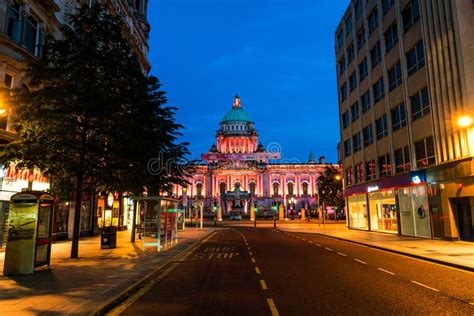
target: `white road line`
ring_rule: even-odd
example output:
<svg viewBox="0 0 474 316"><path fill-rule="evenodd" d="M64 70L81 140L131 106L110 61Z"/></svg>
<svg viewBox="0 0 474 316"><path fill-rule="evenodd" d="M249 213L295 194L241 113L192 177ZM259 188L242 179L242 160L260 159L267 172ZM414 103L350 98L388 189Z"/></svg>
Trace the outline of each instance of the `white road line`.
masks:
<svg viewBox="0 0 474 316"><path fill-rule="evenodd" d="M254 254L250 251L249 250L249 255L252 256Z"/></svg>
<svg viewBox="0 0 474 316"><path fill-rule="evenodd" d="M333 249L326 247L324 248L329 251L333 251Z"/></svg>
<svg viewBox="0 0 474 316"><path fill-rule="evenodd" d="M321 245L319 244L315 244L319 247L321 247Z"/></svg>
<svg viewBox="0 0 474 316"><path fill-rule="evenodd" d="M363 261L358 259L354 259L354 261L361 263L366 265L367 263Z"/></svg>
<svg viewBox="0 0 474 316"><path fill-rule="evenodd" d="M391 275L395 275L396 274L392 272L381 268L376 268L379 270L383 272L387 273Z"/></svg>
<svg viewBox="0 0 474 316"><path fill-rule="evenodd" d="M343 253L339 252L336 253L344 257L347 257L347 255Z"/></svg>
<svg viewBox="0 0 474 316"><path fill-rule="evenodd" d="M255 271L257 274L261 274L261 272L259 268L257 267L255 267Z"/></svg>
<svg viewBox="0 0 474 316"><path fill-rule="evenodd" d="M314 244L312 241L308 241L310 244Z"/></svg>
<svg viewBox="0 0 474 316"><path fill-rule="evenodd" d="M474 302L470 303L469 304L473 306L474 306Z"/></svg>
<svg viewBox="0 0 474 316"><path fill-rule="evenodd" d="M263 290L268 290L268 288L265 281L264 280L260 280L260 283Z"/></svg>
<svg viewBox="0 0 474 316"><path fill-rule="evenodd" d="M255 258L251 258L252 263L256 263L256 262Z"/></svg>
<svg viewBox="0 0 474 316"><path fill-rule="evenodd" d="M436 292L439 292L439 290L426 285L418 282L416 281L410 281L413 283L426 288L432 290Z"/></svg>
<svg viewBox="0 0 474 316"><path fill-rule="evenodd" d="M267 298L267 302L271 311L272 316L279 316L279 313L277 309L273 300L274 299L269 298L268 300Z"/></svg>

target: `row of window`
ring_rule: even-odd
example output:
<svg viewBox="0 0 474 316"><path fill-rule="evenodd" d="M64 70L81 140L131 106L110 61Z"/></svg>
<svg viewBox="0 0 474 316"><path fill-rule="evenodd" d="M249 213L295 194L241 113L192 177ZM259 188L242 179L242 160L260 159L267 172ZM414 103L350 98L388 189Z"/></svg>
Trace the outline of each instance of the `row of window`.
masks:
<svg viewBox="0 0 474 316"><path fill-rule="evenodd" d="M423 42L420 41L409 51L405 54L408 76L411 76L425 65L425 58ZM354 70L349 77L349 93L354 91L357 87L368 75L368 71L367 58L364 58L358 66L359 78L357 78L357 70ZM387 71L387 75L389 83L389 91L393 90L401 84L403 79L402 77L401 64L399 60ZM383 99L385 92L384 79L382 77L373 84L373 91L374 103L376 103ZM372 69L380 63L381 57L380 42L378 42L370 52ZM340 88L340 93L341 101L344 101L348 97L347 84L345 81L344 83Z"/></svg>
<svg viewBox="0 0 474 316"><path fill-rule="evenodd" d="M410 97L411 113L412 122L430 113L430 104L427 86ZM342 115L342 126L344 130L352 123L358 120L362 111L362 114L366 113L371 107L370 96L369 90L361 96L360 101L361 106L359 108L359 102L357 101L352 104L349 111L345 111ZM392 120L392 128L394 132L406 126L407 117L405 104L403 103L391 110ZM377 140L388 135L388 126L386 116L385 115L376 120L376 127L378 124L381 128L377 130ZM379 130L380 132L380 138L379 135Z"/></svg>
<svg viewBox="0 0 474 316"><path fill-rule="evenodd" d="M353 21L351 13L344 21L344 27L337 35L337 50L341 49L344 45L344 40L352 33L354 25L362 14L364 9L364 0L357 0L354 4L355 21ZM403 29L405 33L420 19L420 7L419 0L411 0L410 2L401 12L403 24ZM379 24L379 20L378 7L376 6L367 16L367 21L369 36L376 30ZM384 16L394 4L395 0L381 0L382 13ZM365 30L363 29L358 31L357 36L358 49L360 49L366 41L365 36ZM393 25L389 28L390 34L388 35L394 36L393 30L390 31ZM396 23L395 25L395 31L396 29ZM397 39L398 41L398 34Z"/></svg>
<svg viewBox="0 0 474 316"><path fill-rule="evenodd" d="M411 170L412 166L409 147L406 146L394 151L394 165L391 161L390 154L386 153L377 157L377 160L373 159L362 163L356 164L354 167L350 166L345 169L345 175L346 185L351 185L360 183L366 181L376 180L377 176L381 178L397 173L403 173ZM416 168L423 168L435 164L435 154L433 137L429 137L416 142L414 148L415 146Z"/></svg>

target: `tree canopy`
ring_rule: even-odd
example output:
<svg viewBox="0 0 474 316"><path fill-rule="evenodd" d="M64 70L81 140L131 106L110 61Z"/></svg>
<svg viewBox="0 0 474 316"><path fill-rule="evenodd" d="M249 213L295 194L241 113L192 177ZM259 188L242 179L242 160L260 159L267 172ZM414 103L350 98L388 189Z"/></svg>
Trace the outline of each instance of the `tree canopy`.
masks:
<svg viewBox="0 0 474 316"><path fill-rule="evenodd" d="M332 206L340 208L344 207L344 203L342 181L342 176L339 170L333 166L328 165L318 179L318 187L319 203L322 204L323 203L328 206Z"/></svg>

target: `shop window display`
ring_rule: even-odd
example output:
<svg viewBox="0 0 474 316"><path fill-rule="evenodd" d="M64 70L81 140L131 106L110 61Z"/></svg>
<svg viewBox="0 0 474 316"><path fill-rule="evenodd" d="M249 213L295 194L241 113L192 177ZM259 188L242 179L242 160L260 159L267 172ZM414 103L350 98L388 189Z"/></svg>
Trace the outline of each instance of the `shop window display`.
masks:
<svg viewBox="0 0 474 316"><path fill-rule="evenodd" d="M428 199L425 186L417 186L404 188L398 190L400 207L401 231L403 235L407 235L421 237L430 238L431 234Z"/></svg>
<svg viewBox="0 0 474 316"><path fill-rule="evenodd" d="M368 229L368 215L366 199L366 194L361 195L348 197L349 224L350 228Z"/></svg>
<svg viewBox="0 0 474 316"><path fill-rule="evenodd" d="M388 190L384 191L376 192L369 193L369 200L370 216L371 230L374 230L388 232L397 233L398 231L397 208L395 196L395 192L392 190Z"/></svg>

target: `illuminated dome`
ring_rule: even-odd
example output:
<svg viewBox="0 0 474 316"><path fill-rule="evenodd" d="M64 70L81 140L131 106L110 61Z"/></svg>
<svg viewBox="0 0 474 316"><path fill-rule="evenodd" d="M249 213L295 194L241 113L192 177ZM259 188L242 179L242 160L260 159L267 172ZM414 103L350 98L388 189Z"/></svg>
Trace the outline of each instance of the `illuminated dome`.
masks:
<svg viewBox="0 0 474 316"><path fill-rule="evenodd" d="M221 122L221 124L233 123L235 122L248 123L253 123L253 121L246 111L242 108L240 103L240 99L237 95L234 100L233 106L231 110L228 112L226 114Z"/></svg>

